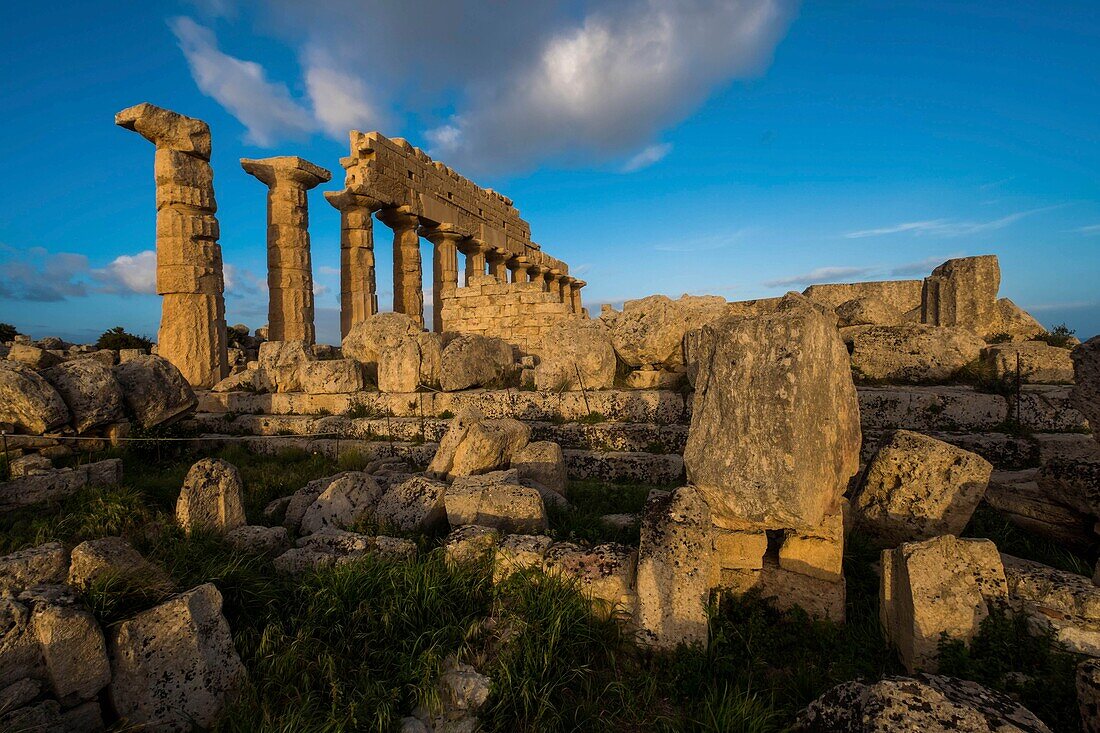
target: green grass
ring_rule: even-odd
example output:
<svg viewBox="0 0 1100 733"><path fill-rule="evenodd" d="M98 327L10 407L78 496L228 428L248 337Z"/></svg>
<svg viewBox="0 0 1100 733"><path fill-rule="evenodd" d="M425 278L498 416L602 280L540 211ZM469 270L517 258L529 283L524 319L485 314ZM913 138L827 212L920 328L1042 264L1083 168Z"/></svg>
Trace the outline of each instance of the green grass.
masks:
<svg viewBox="0 0 1100 733"><path fill-rule="evenodd" d="M1059 543L1031 534L1018 527L997 511L981 505L975 512L962 535L968 537L986 538L994 542L999 551L1011 555L1032 560L1063 570L1092 577L1092 566L1087 560Z"/></svg>
<svg viewBox="0 0 1100 733"><path fill-rule="evenodd" d="M648 493L655 487L636 484L610 484L588 480L590 481L569 481L567 497L571 505L564 509L551 504L547 504L547 513L554 537L563 540L588 542L594 544L605 542L616 542L637 545L639 538L638 526L621 530L606 525L600 519L602 515L621 513L640 513Z"/></svg>

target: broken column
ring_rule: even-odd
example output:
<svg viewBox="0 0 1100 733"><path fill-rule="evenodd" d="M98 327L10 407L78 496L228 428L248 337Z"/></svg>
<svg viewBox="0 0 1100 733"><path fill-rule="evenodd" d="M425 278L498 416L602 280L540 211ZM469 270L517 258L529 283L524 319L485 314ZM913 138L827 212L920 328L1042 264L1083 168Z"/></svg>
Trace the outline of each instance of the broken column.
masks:
<svg viewBox="0 0 1100 733"><path fill-rule="evenodd" d="M380 211L378 218L394 231L393 256L393 272L394 280L393 311L404 313L423 327L423 293L419 235L419 216L401 208L385 208Z"/></svg>
<svg viewBox="0 0 1100 733"><path fill-rule="evenodd" d="M157 258L156 288L162 299L161 323L158 332L158 354L173 363L191 384L198 387L211 387L228 374L223 271L210 158L212 144L207 123L144 102L115 114L115 124L140 134L156 146L154 171L156 184L157 220L156 254Z"/></svg>
<svg viewBox="0 0 1100 733"><path fill-rule="evenodd" d="M268 208L267 239L269 300L268 339L272 341L300 340L311 344L315 342L314 303L308 220L307 191L332 178L330 172L296 156L284 156L257 160L241 159L242 168L268 186Z"/></svg>
<svg viewBox="0 0 1100 733"><path fill-rule="evenodd" d="M433 332L443 332L442 313L442 299L454 292L458 285L458 266L457 261L458 243L463 239L463 235L449 229L435 227L422 229L422 235L433 244Z"/></svg>
<svg viewBox="0 0 1100 733"><path fill-rule="evenodd" d="M936 268L923 282L921 306L921 318L923 323L936 326L956 326L965 328L979 335L987 335L998 324L997 294L999 289L1000 275L998 260L994 254L948 260Z"/></svg>
<svg viewBox="0 0 1100 733"><path fill-rule="evenodd" d="M354 325L365 320L378 311L373 232L373 212L381 208L381 201L345 190L338 192L325 192L325 199L341 213L341 338L346 337Z"/></svg>
<svg viewBox="0 0 1100 733"><path fill-rule="evenodd" d="M486 258L486 245L475 239L467 239L460 246L460 251L462 251L465 257L465 270L464 281L467 286L470 284L472 278L485 274Z"/></svg>

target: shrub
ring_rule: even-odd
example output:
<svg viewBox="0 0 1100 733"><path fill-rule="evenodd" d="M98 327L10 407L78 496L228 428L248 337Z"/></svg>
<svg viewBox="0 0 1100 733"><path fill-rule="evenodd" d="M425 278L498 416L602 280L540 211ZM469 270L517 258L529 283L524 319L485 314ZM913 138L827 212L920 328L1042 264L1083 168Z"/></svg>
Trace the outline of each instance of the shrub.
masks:
<svg viewBox="0 0 1100 733"><path fill-rule="evenodd" d="M6 323L0 323L0 342L5 342L12 341L18 333L17 329L13 325Z"/></svg>
<svg viewBox="0 0 1100 733"><path fill-rule="evenodd" d="M1063 323L1056 326L1051 330L1034 336L1032 340L1044 342L1052 346L1064 348L1072 348L1075 340L1074 338L1075 330L1069 328Z"/></svg>
<svg viewBox="0 0 1100 733"><path fill-rule="evenodd" d="M100 335L96 343L97 347L101 349L142 349L149 350L153 344L151 340L143 336L139 336L126 332L122 326L116 326Z"/></svg>
<svg viewBox="0 0 1100 733"><path fill-rule="evenodd" d="M987 343L994 344L1007 343L1012 341L1012 336L1007 333L997 333L990 336L986 339Z"/></svg>

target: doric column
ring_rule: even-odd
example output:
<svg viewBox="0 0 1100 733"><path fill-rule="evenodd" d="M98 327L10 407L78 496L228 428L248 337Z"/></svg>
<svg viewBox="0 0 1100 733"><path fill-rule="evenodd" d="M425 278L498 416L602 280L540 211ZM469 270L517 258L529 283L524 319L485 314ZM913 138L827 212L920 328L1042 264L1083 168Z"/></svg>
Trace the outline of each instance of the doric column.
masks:
<svg viewBox="0 0 1100 733"><path fill-rule="evenodd" d="M443 228L423 228L420 233L433 244L433 330L441 333L443 329L442 308L443 298L452 294L458 288L458 266L457 259L458 245L464 238L462 234Z"/></svg>
<svg viewBox="0 0 1100 733"><path fill-rule="evenodd" d="M510 253L506 250L498 248L492 248L485 254L489 265L489 274L496 278L498 282L503 284L508 282L508 275L507 263Z"/></svg>
<svg viewBox="0 0 1100 733"><path fill-rule="evenodd" d="M193 386L210 388L228 374L223 269L210 160L211 140L207 123L145 103L116 113L115 124L140 134L156 146L154 170L156 187L156 250L157 256L156 289L162 297L162 311L158 337L158 354L173 363Z"/></svg>
<svg viewBox="0 0 1100 733"><path fill-rule="evenodd" d="M587 284L586 281L580 280L576 280L572 283L571 294L573 307L573 311L578 314L583 314L583 308L581 296L581 289Z"/></svg>
<svg viewBox="0 0 1100 733"><path fill-rule="evenodd" d="M487 246L479 240L473 239L467 239L459 244L459 250L465 255L465 271L464 282L468 287L472 277L484 275L486 266L486 256Z"/></svg>
<svg viewBox="0 0 1100 733"><path fill-rule="evenodd" d="M347 336L353 326L378 312L372 214L381 207L381 203L375 199L345 190L337 192L324 192L325 199L341 213L340 264L341 294L341 332L342 338Z"/></svg>
<svg viewBox="0 0 1100 733"><path fill-rule="evenodd" d="M529 282L531 265L525 256L521 255L513 258L506 263L512 274L511 279L511 283L524 283Z"/></svg>
<svg viewBox="0 0 1100 733"><path fill-rule="evenodd" d="M529 270L529 282L538 284L541 289L545 291L548 287L548 283L547 276L549 272L549 268L539 265L532 265Z"/></svg>
<svg viewBox="0 0 1100 733"><path fill-rule="evenodd" d="M332 178L330 172L298 157L286 156L256 160L241 159L242 168L268 186L267 209L267 247L269 298L268 339L274 341L299 340L315 343L314 304L308 214L307 191Z"/></svg>
<svg viewBox="0 0 1100 733"><path fill-rule="evenodd" d="M383 208L377 217L394 231L393 258L394 291L393 310L407 314L422 326L424 322L423 315L423 300L420 246L418 233L419 219L417 215L395 208Z"/></svg>
<svg viewBox="0 0 1100 733"><path fill-rule="evenodd" d="M560 283L561 291L561 298L563 303L572 311L573 307L572 296L572 283L576 280L569 276L563 276Z"/></svg>
<svg viewBox="0 0 1100 733"><path fill-rule="evenodd" d="M564 276L561 270L556 268L551 268L550 272L547 277L547 290L561 300L562 298L562 279Z"/></svg>

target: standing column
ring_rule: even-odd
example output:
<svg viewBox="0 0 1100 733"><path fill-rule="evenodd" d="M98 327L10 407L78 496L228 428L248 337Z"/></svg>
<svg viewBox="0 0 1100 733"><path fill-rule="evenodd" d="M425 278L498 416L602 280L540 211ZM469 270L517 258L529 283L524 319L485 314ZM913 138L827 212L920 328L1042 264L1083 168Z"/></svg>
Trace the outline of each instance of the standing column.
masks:
<svg viewBox="0 0 1100 733"><path fill-rule="evenodd" d="M573 309L572 294L572 284L575 280L568 276L564 276L561 280L561 297L562 301L568 308L571 313Z"/></svg>
<svg viewBox="0 0 1100 733"><path fill-rule="evenodd" d="M489 266L489 274L496 278L499 283L504 284L508 282L508 271L506 263L509 256L507 250L497 248L493 248L486 253Z"/></svg>
<svg viewBox="0 0 1100 733"><path fill-rule="evenodd" d="M354 325L378 312L372 214L381 207L381 203L369 197L345 190L337 192L325 192L324 196L332 206L341 212L341 257L340 268L341 290L341 336L346 337Z"/></svg>
<svg viewBox="0 0 1100 733"><path fill-rule="evenodd" d="M575 280L572 286L572 300L574 312L580 315L583 315L583 308L581 296L581 290L587 283L582 280Z"/></svg>
<svg viewBox="0 0 1100 733"><path fill-rule="evenodd" d="M517 256L506 263L512 272L511 283L525 283L530 281L530 269L531 265L525 256Z"/></svg>
<svg viewBox="0 0 1100 733"><path fill-rule="evenodd" d="M393 258L394 291L393 310L408 315L422 327L424 323L421 261L419 237L418 233L419 219L417 215L394 208L383 208L379 214L379 219L394 231Z"/></svg>
<svg viewBox="0 0 1100 733"><path fill-rule="evenodd" d="M460 245L459 250L465 255L465 270L464 283L468 287L472 278L478 276L484 275L486 266L486 253L487 247L480 240L472 239L468 239Z"/></svg>
<svg viewBox="0 0 1100 733"><path fill-rule="evenodd" d="M137 132L155 145L157 290L162 297L162 311L158 337L158 354L173 363L193 386L210 388L228 374L223 271L210 159L212 143L207 123L144 102L116 113L115 124Z"/></svg>
<svg viewBox="0 0 1100 733"><path fill-rule="evenodd" d="M561 270L554 268L552 268L547 278L547 290L561 300L562 296L562 282L563 274Z"/></svg>
<svg viewBox="0 0 1100 733"><path fill-rule="evenodd" d="M314 302L310 246L307 191L332 178L330 172L298 157L286 156L258 160L241 159L242 168L268 186L268 204L267 241L269 298L268 337L271 341L301 340L311 344L315 343Z"/></svg>
<svg viewBox="0 0 1100 733"><path fill-rule="evenodd" d="M536 283L543 291L547 290L548 285L547 276L549 272L549 269L540 265L532 265L529 270L529 282Z"/></svg>
<svg viewBox="0 0 1100 733"><path fill-rule="evenodd" d="M423 228L422 235L433 244L433 331L443 332L443 298L452 295L458 286L458 265L457 260L458 244L464 237L459 233L441 228Z"/></svg>

